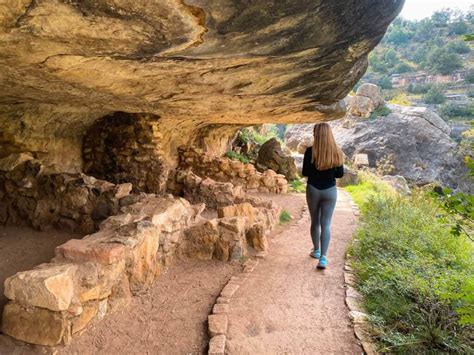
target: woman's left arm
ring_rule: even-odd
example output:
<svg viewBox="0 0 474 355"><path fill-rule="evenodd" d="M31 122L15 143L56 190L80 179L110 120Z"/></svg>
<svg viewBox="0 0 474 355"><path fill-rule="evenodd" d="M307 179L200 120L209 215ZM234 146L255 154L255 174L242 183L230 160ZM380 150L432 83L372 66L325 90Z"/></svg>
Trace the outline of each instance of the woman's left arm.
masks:
<svg viewBox="0 0 474 355"><path fill-rule="evenodd" d="M309 177L311 161L311 154L309 149L308 148L305 152L303 161L302 174L305 177Z"/></svg>
<svg viewBox="0 0 474 355"><path fill-rule="evenodd" d="M342 178L344 174L344 167L342 166L340 166L335 168L335 177L338 178Z"/></svg>

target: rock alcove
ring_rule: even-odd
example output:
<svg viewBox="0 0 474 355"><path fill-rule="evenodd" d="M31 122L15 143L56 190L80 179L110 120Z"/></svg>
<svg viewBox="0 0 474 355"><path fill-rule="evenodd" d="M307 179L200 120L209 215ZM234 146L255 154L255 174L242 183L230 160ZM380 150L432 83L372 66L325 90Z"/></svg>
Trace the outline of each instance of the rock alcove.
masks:
<svg viewBox="0 0 474 355"><path fill-rule="evenodd" d="M302 1L185 0L141 2L126 0L73 1L59 0L19 0L0 4L0 200L0 223L25 224L39 229L60 228L88 234L84 239L74 239L57 248L53 261L7 279L5 293L10 301L4 311L2 332L15 338L44 346L67 342L93 320L126 305L131 294L147 288L165 265L180 255L238 261L250 251L265 252L267 233L275 223L279 209L248 194L253 191L283 193L287 190L285 177L270 170L260 174L251 166L221 158L238 127L267 123L306 123L339 118L346 114L343 99L366 70L368 53L378 43L403 4L403 0ZM215 217L207 220L200 215L204 207L215 209Z"/></svg>

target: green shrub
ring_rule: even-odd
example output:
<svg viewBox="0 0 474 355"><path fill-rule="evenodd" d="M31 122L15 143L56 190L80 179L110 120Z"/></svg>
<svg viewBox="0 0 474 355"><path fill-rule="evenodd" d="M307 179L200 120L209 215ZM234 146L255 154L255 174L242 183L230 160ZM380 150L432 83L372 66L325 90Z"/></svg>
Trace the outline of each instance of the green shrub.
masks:
<svg viewBox="0 0 474 355"><path fill-rule="evenodd" d="M470 88L469 90L468 88L467 95L469 98L474 98L474 88Z"/></svg>
<svg viewBox="0 0 474 355"><path fill-rule="evenodd" d="M264 135L260 133L252 127L243 128L239 131L238 138L242 143L246 144L250 142L260 146L272 138L275 138L281 142L279 143L283 143L282 139L284 138L284 134L286 130L286 125L266 125L267 131Z"/></svg>
<svg viewBox="0 0 474 355"><path fill-rule="evenodd" d="M382 76L379 80L378 82L378 86L382 89L391 89L393 88L392 83L390 78L386 76Z"/></svg>
<svg viewBox="0 0 474 355"><path fill-rule="evenodd" d="M442 88L437 86L432 86L428 91L423 97L423 101L428 104L441 104L445 102L446 98Z"/></svg>
<svg viewBox="0 0 474 355"><path fill-rule="evenodd" d="M292 218L291 214L286 210L282 210L281 214L280 212L279 220L280 224L288 223Z"/></svg>
<svg viewBox="0 0 474 355"><path fill-rule="evenodd" d="M229 151L225 153L225 156L229 158L234 160L238 160L246 164L250 163L250 162L249 158L241 154L234 151Z"/></svg>
<svg viewBox="0 0 474 355"><path fill-rule="evenodd" d="M407 90L409 93L416 94L426 94L432 86L431 84L409 84L407 88Z"/></svg>
<svg viewBox="0 0 474 355"><path fill-rule="evenodd" d="M442 117L446 119L447 118L464 117L469 118L474 117L474 104L463 105L453 102L449 102L439 107L439 112Z"/></svg>
<svg viewBox="0 0 474 355"><path fill-rule="evenodd" d="M463 67L463 62L461 57L457 53L449 52L447 48L441 47L434 47L429 53L427 57L427 64L429 69L431 69L437 73L444 75L452 74L454 71Z"/></svg>
<svg viewBox="0 0 474 355"><path fill-rule="evenodd" d="M304 193L306 190L306 184L302 181L297 179L290 181L289 187L290 191L296 192L299 193Z"/></svg>
<svg viewBox="0 0 474 355"><path fill-rule="evenodd" d="M454 52L460 54L465 54L470 52L470 47L463 41L452 41L454 42L450 42L447 47L449 51Z"/></svg>
<svg viewBox="0 0 474 355"><path fill-rule="evenodd" d="M386 106L382 106L384 107L380 107L374 110L369 117L369 119L375 119L378 117L383 117L388 116L392 111Z"/></svg>
<svg viewBox="0 0 474 355"><path fill-rule="evenodd" d="M382 193L387 195L396 193L395 192L392 187L386 183L381 181L375 176L371 174L360 171L358 175L360 183L355 185L349 185L344 188L351 194L351 195L355 203L358 204L361 209L364 209L368 199L374 196Z"/></svg>
<svg viewBox="0 0 474 355"><path fill-rule="evenodd" d="M391 71L395 74L400 74L412 72L414 71L414 69L411 65L406 62L403 62L399 64Z"/></svg>
<svg viewBox="0 0 474 355"><path fill-rule="evenodd" d="M421 192L415 192L411 197L402 197L392 192L386 192L387 187L373 179L363 179L362 184L347 188L361 208L362 214L361 223L356 234L357 240L349 250L357 279L357 287L364 299L364 305L369 315L369 320L373 329L373 336L380 346L380 350L385 353L470 353L474 351L470 337L473 330L474 299L472 292L474 288L472 277L474 273L474 263L472 257L474 250L473 243L466 238L457 237L450 233L450 226L446 222L446 216L434 199Z"/></svg>
<svg viewBox="0 0 474 355"><path fill-rule="evenodd" d="M466 83L473 84L474 84L474 70L472 69L468 71L464 79Z"/></svg>

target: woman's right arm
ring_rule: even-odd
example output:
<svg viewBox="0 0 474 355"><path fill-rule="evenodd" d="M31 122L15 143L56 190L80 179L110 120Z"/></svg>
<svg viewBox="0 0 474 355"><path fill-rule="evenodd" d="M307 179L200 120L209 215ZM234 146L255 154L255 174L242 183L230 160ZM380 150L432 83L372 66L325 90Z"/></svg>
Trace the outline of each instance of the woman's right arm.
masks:
<svg viewBox="0 0 474 355"><path fill-rule="evenodd" d="M311 163L311 156L310 149L307 149L305 152L303 161L302 174L303 176L308 177L309 175Z"/></svg>

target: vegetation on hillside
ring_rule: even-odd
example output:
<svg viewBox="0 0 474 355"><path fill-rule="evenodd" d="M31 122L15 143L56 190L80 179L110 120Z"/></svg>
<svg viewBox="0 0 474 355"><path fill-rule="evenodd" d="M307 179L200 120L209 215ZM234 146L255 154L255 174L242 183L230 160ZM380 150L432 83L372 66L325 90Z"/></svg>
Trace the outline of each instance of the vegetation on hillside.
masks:
<svg viewBox="0 0 474 355"><path fill-rule="evenodd" d="M357 280L357 288L361 292L373 331L372 335L383 353L473 353L472 334L474 327L474 263L473 259L474 243L464 235L452 233L452 227L456 222L451 211L444 210L432 195L422 190L416 191L410 196L402 197L374 176L362 175L362 183L347 188L361 208L362 215L355 242L350 251Z"/></svg>
<svg viewBox="0 0 474 355"><path fill-rule="evenodd" d="M472 99L474 94L474 48L472 43L465 40L474 32L474 11L466 13L447 9L433 13L431 17L418 21L410 21L399 17L392 23L380 45L369 55L369 67L367 72L360 82L370 82L379 85L383 90L386 99L393 102L402 101L402 104L429 105L436 109L447 120L470 120L474 118L474 103ZM420 75L451 75L457 71L463 71L464 81L453 83L443 83L441 79L436 82L416 83L394 88L393 80L395 76L415 74Z"/></svg>

